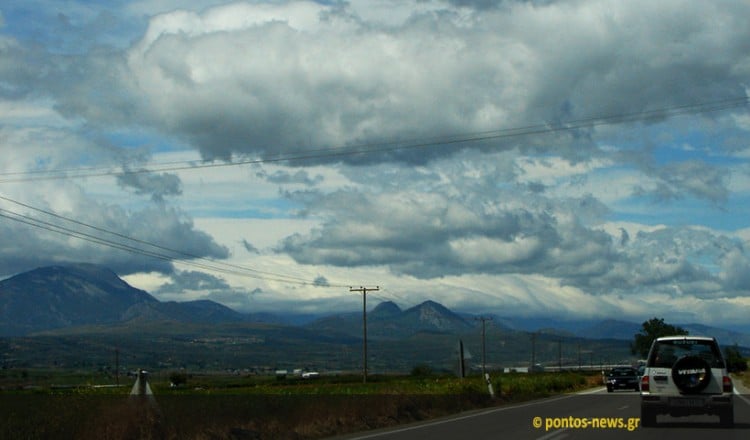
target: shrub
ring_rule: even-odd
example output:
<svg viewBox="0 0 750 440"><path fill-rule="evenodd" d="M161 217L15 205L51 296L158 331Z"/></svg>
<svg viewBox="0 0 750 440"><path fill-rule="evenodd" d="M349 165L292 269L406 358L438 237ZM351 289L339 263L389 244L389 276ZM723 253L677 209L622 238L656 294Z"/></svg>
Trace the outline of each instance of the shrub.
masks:
<svg viewBox="0 0 750 440"><path fill-rule="evenodd" d="M411 371L411 376L418 377L422 377L429 376L433 374L433 370L432 369L429 365L424 364L420 364L415 366L414 366L412 370Z"/></svg>
<svg viewBox="0 0 750 440"><path fill-rule="evenodd" d="M170 374L169 379L170 381L174 386L178 386L186 384L188 380L188 376L187 373L183 372L174 372Z"/></svg>

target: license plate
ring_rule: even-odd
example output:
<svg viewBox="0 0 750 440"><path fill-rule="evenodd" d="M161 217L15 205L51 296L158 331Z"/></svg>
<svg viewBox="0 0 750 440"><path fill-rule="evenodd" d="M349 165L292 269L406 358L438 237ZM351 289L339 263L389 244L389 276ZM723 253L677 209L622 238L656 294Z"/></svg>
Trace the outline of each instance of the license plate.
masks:
<svg viewBox="0 0 750 440"><path fill-rule="evenodd" d="M704 403L703 399L689 398L673 398L669 400L670 406L679 407L688 407L692 408L697 407L703 407Z"/></svg>

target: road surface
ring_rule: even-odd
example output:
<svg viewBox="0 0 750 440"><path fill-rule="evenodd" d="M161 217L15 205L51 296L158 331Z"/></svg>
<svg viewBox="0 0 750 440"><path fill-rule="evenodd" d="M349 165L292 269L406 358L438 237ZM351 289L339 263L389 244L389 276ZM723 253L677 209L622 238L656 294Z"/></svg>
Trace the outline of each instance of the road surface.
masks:
<svg viewBox="0 0 750 440"><path fill-rule="evenodd" d="M640 428L640 398L637 392L623 391L609 393L603 388L515 405L473 412L423 423L406 425L395 428L360 433L336 438L343 440L404 440L408 439L447 440L522 439L546 440L621 439L648 439L661 440L674 438L682 440L733 439L750 439L750 395L735 395L735 425L733 429L720 428L717 416L696 416L676 418L661 415L657 417L658 427Z"/></svg>

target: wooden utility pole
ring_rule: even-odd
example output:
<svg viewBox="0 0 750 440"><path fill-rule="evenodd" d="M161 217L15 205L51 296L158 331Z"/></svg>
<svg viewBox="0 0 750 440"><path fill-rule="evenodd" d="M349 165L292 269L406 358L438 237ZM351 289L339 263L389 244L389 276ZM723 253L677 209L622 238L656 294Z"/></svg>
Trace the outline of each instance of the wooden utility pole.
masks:
<svg viewBox="0 0 750 440"><path fill-rule="evenodd" d="M474 319L482 321L482 377L484 378L486 374L486 350L485 337L486 333L485 328L486 321L490 320L491 322L492 318L490 317L478 317Z"/></svg>
<svg viewBox="0 0 750 440"><path fill-rule="evenodd" d="M364 287L360 286L359 288L350 287L350 292L361 292L363 300L363 383L366 383L367 379L367 328L366 305L366 297L368 291L379 291L379 286L372 288Z"/></svg>

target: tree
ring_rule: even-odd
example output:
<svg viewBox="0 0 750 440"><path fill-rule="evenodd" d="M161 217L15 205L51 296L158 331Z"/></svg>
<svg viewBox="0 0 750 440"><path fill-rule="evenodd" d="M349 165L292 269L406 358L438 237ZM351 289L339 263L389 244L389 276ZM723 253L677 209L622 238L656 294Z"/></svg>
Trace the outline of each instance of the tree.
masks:
<svg viewBox="0 0 750 440"><path fill-rule="evenodd" d="M429 365L425 364L420 364L415 366L414 366L412 370L411 371L411 376L418 377L425 377L430 376L434 373L432 369Z"/></svg>
<svg viewBox="0 0 750 440"><path fill-rule="evenodd" d="M725 360L727 365L727 369L732 372L740 372L748 370L747 360L741 355L738 345L735 343L733 347L725 347Z"/></svg>
<svg viewBox="0 0 750 440"><path fill-rule="evenodd" d="M638 355L642 358L646 357L654 340L659 337L666 336L683 335L687 335L689 332L680 327L671 325L664 322L664 319L655 317L647 321L643 322L642 327L639 332L634 335L634 341L631 347L631 352Z"/></svg>
<svg viewBox="0 0 750 440"><path fill-rule="evenodd" d="M172 372L169 377L172 385L175 386L185 385L187 383L188 379L188 375L184 372Z"/></svg>

